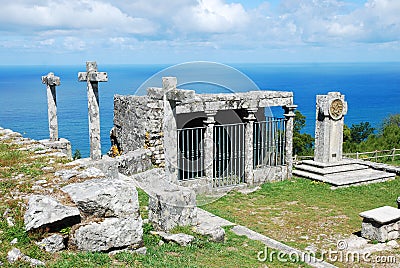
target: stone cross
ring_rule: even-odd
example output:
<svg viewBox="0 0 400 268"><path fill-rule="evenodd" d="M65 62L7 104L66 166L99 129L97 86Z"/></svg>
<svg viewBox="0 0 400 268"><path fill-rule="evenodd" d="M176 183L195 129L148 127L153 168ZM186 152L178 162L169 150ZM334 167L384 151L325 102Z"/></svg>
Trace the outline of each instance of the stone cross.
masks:
<svg viewBox="0 0 400 268"><path fill-rule="evenodd" d="M329 92L328 95L317 95L316 123L315 136L315 146L314 159L316 162L329 163L341 161L342 157L343 133L344 117L347 113L347 103L344 99L345 96L338 92Z"/></svg>
<svg viewBox="0 0 400 268"><path fill-rule="evenodd" d="M87 81L88 107L89 126L90 142L90 158L94 160L101 159L101 151L100 128L99 100L98 89L98 82L108 82L107 72L97 72L97 62L86 62L86 72L78 72L78 81Z"/></svg>
<svg viewBox="0 0 400 268"><path fill-rule="evenodd" d="M54 75L55 74L51 72L46 75L47 76L42 76L42 84L46 84L47 90L48 112L48 119L49 127L50 141L57 141L59 140L58 133L58 126L57 111L56 90L56 86L60 85L60 78Z"/></svg>

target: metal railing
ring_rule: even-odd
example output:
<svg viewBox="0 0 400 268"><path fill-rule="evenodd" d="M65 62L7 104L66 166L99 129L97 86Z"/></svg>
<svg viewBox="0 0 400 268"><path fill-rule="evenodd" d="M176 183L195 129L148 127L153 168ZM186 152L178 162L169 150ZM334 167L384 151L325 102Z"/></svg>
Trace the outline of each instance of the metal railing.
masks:
<svg viewBox="0 0 400 268"><path fill-rule="evenodd" d="M285 120L282 118L267 118L267 121L257 122L254 123L254 132L253 161L253 167L256 168L267 166L277 166L285 164Z"/></svg>
<svg viewBox="0 0 400 268"><path fill-rule="evenodd" d="M220 187L236 185L244 182L245 166L245 124L243 123L236 124L214 125L214 142L215 146L214 148L213 177L213 187Z"/></svg>
<svg viewBox="0 0 400 268"><path fill-rule="evenodd" d="M343 154L344 157L352 158L360 160L372 160L376 162L382 159L386 160L387 161L394 161L398 159L400 159L400 149L393 148L395 149L387 150L378 150L367 152L344 153ZM299 156L295 155L294 158L294 162L296 163L300 162L304 160L311 160L315 157L313 156Z"/></svg>
<svg viewBox="0 0 400 268"><path fill-rule="evenodd" d="M195 128L190 128L178 129L178 180L187 180L199 178L204 176L204 146L203 141L204 137L205 127L199 127Z"/></svg>

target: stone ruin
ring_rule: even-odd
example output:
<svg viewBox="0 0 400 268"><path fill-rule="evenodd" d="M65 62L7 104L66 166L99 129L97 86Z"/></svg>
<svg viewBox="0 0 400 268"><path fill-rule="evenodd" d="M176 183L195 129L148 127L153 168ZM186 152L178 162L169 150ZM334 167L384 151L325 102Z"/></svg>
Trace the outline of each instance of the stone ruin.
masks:
<svg viewBox="0 0 400 268"><path fill-rule="evenodd" d="M153 166L165 169L165 180L176 185L185 186L193 189L198 193L211 193L221 189L246 185L253 186L269 181L276 181L290 178L292 173L292 144L294 109L292 92L266 91L255 91L244 93L218 94L196 94L194 90L177 89L177 78L164 76L162 88L148 88L146 96L127 96L115 95L114 100L114 126L111 132L112 143L122 152L130 152L146 148L149 152ZM284 118L269 118L265 116L265 107L279 106L284 109Z"/></svg>
<svg viewBox="0 0 400 268"><path fill-rule="evenodd" d="M127 96L115 95L114 100L114 126L111 132L112 149L108 155L101 156L98 83L108 81L107 73L97 71L97 63L86 62L87 71L78 73L79 81L87 81L89 129L90 137L90 158L77 160L70 163L75 168L58 171L54 174L67 181L72 178L80 178L81 182L70 184L61 188L62 196L31 195L24 218L26 231L33 232L43 230L52 235L38 243L49 252L56 252L66 247L86 251L96 251L107 252L124 249L143 251L143 221L140 214L137 187L143 189L149 196L148 213L150 221L160 236L167 241L176 238L166 233L177 226L195 226L195 231L203 235L210 235L211 241L224 242L224 230L220 227L199 222L196 204L196 193L210 193L290 178L292 173L292 143L294 112L293 92L263 91L227 94L197 94L192 90L178 89L176 77L163 77L163 88L148 88L146 96ZM69 142L58 137L57 107L55 86L60 85L60 78L50 73L41 80L47 87L50 139L45 142L47 147L58 146L62 150L60 143L69 148L68 157L72 158ZM284 118L266 117L265 108L278 105L284 109ZM194 237L179 236L175 239L186 246ZM60 230L68 230L68 234L61 234Z"/></svg>

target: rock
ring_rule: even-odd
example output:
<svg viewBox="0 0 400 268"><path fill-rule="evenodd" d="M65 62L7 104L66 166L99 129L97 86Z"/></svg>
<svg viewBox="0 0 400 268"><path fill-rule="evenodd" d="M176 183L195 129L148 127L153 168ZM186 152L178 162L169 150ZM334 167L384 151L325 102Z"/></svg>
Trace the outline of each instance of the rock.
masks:
<svg viewBox="0 0 400 268"><path fill-rule="evenodd" d="M87 215L92 215L98 217L127 217L127 216L135 218L135 219L139 217L139 208L138 195L135 186L124 181L117 179L103 178L105 179L96 179L90 180L80 183L71 184L64 187L61 190L68 194L82 212Z"/></svg>
<svg viewBox="0 0 400 268"><path fill-rule="evenodd" d="M310 245L308 246L303 250L310 252L315 253L316 253L318 249L315 245Z"/></svg>
<svg viewBox="0 0 400 268"><path fill-rule="evenodd" d="M17 244L18 242L18 238L14 238L11 242L10 240L10 244L13 245Z"/></svg>
<svg viewBox="0 0 400 268"><path fill-rule="evenodd" d="M391 247L395 249L399 248L399 244L396 242L398 241L392 240L386 243L386 244Z"/></svg>
<svg viewBox="0 0 400 268"><path fill-rule="evenodd" d="M46 251L49 252L54 253L62 250L65 249L64 239L63 236L62 236L58 234L55 234L51 236L43 239L41 242L37 242L37 246L38 245Z"/></svg>
<svg viewBox="0 0 400 268"><path fill-rule="evenodd" d="M210 240L214 242L223 242L224 240L225 234L225 230L219 226L214 226L210 224L201 224L199 225L194 227L193 230L197 233L202 234L200 235L210 236L211 238Z"/></svg>
<svg viewBox="0 0 400 268"><path fill-rule="evenodd" d="M164 241L169 242L173 242L178 244L182 246L186 246L191 243L194 239L195 238L191 235L183 234L184 233L175 234L171 234L163 232L153 232L154 234L158 234Z"/></svg>
<svg viewBox="0 0 400 268"><path fill-rule="evenodd" d="M23 254L22 254L20 250L16 248L14 248L8 252L7 255L7 261L11 264L15 263L16 261L21 260L27 262L31 264L31 266L45 266L45 263L39 260L31 258Z"/></svg>
<svg viewBox="0 0 400 268"><path fill-rule="evenodd" d="M56 200L52 198L44 196L38 195L32 195L29 200L28 204L28 208L24 216L25 229L28 231L39 228L59 229L66 226L71 226L75 224L80 222L80 214L77 208L65 206L60 203Z"/></svg>
<svg viewBox="0 0 400 268"><path fill-rule="evenodd" d="M99 169L94 167L90 167L86 169L76 176L79 178L94 178L103 177L106 175Z"/></svg>
<svg viewBox="0 0 400 268"><path fill-rule="evenodd" d="M3 266L3 264L0 260L0 266Z"/></svg>
<svg viewBox="0 0 400 268"><path fill-rule="evenodd" d="M352 235L347 239L345 241L347 245L347 249L350 250L355 250L366 247L368 243L368 241L367 240L361 237L359 237L355 235Z"/></svg>
<svg viewBox="0 0 400 268"><path fill-rule="evenodd" d="M195 192L191 189L173 184L165 179L165 174L163 169L153 169L148 171L131 176L133 180L137 182L140 186L149 196L149 220L153 225L156 230L164 231L168 231L177 226L197 225L198 221L197 217L196 196Z"/></svg>
<svg viewBox="0 0 400 268"><path fill-rule="evenodd" d="M15 226L15 225L14 221L12 217L7 217L6 220L9 227L11 227Z"/></svg>
<svg viewBox="0 0 400 268"><path fill-rule="evenodd" d="M6 218L9 213L10 213L10 209L8 208L7 207L3 214L3 218Z"/></svg>
<svg viewBox="0 0 400 268"><path fill-rule="evenodd" d="M139 219L127 218L107 218L102 222L94 222L80 227L72 234L71 241L72 245L76 246L79 250L95 252L106 251L119 248L127 247L133 245L142 245L143 241L142 239L143 235L142 222L140 216Z"/></svg>
<svg viewBox="0 0 400 268"><path fill-rule="evenodd" d="M77 176L80 173L77 170L73 169L69 170L62 170L55 172L55 176L61 177L64 180L68 180L73 177Z"/></svg>
<svg viewBox="0 0 400 268"><path fill-rule="evenodd" d="M135 250L127 248L118 250L114 250L108 253L109 256L113 256L119 253L126 252L130 253L134 253L142 255L146 255L147 251L147 248L145 247L140 247L142 248L135 249Z"/></svg>

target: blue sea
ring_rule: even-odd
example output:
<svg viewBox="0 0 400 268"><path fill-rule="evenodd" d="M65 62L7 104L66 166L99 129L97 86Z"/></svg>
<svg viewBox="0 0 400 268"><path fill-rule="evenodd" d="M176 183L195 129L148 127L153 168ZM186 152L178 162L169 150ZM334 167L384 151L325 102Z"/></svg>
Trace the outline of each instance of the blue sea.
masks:
<svg viewBox="0 0 400 268"><path fill-rule="evenodd" d="M305 64L231 64L230 66L240 71L252 81L261 89L271 90L294 91L294 101L298 108L307 117L305 132L313 135L315 123L315 100L317 94L325 94L331 91L339 91L346 95L349 110L344 122L348 125L369 121L374 127L378 128L382 120L390 114L400 113L400 63L309 63ZM89 156L89 144L86 85L84 82L78 82L77 73L85 70L85 64L77 66L0 66L0 127L9 128L21 133L26 137L37 139L43 139L48 138L47 106L46 87L41 82L41 76L53 71L61 80L61 85L57 87L57 94L59 129L59 136L70 140L74 150L79 149L84 157ZM99 71L104 71L108 73L109 81L99 85L102 149L104 154L110 147L109 132L113 125L113 94L137 94L143 82L170 65L99 65ZM149 81L155 83L150 86L161 86L161 79ZM209 92L201 86L197 93ZM275 109L272 111L279 116L280 111ZM225 81L231 81L230 77L225 77ZM173 71L168 75L174 75Z"/></svg>

